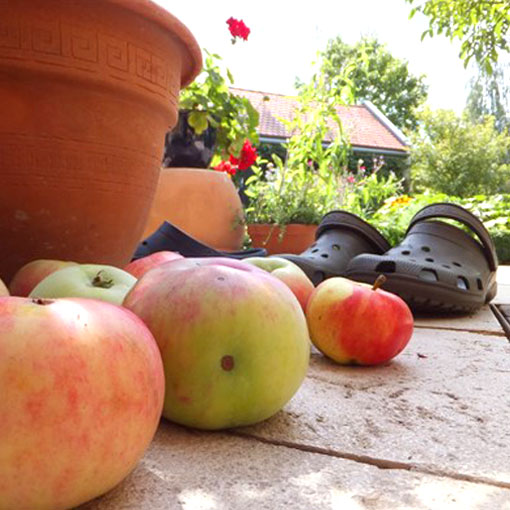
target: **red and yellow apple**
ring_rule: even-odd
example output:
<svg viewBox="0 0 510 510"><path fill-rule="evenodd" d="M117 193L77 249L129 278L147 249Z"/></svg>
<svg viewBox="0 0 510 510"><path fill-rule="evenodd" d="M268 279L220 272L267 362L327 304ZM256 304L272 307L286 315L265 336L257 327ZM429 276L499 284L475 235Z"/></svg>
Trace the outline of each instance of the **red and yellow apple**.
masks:
<svg viewBox="0 0 510 510"><path fill-rule="evenodd" d="M16 273L9 284L10 293L14 296L27 297L36 285L46 277L57 270L76 264L75 262L59 260L43 259L39 259L30 262L21 267Z"/></svg>
<svg viewBox="0 0 510 510"><path fill-rule="evenodd" d="M63 510L75 507L110 490L132 470L151 442L159 422L164 396L164 374L159 350L151 333L138 317L121 307L91 299L66 299L52 300L5 297L0 299L0 509L14 509Z"/></svg>
<svg viewBox="0 0 510 510"><path fill-rule="evenodd" d="M30 292L29 297L50 298L77 297L103 300L114 304L121 305L127 293L137 281L135 277L123 270L113 266L89 264L79 264L57 270L46 277Z"/></svg>
<svg viewBox="0 0 510 510"><path fill-rule="evenodd" d="M135 277L139 278L149 270L163 263L184 258L183 256L176 252L168 251L160 251L133 261L123 268Z"/></svg>
<svg viewBox="0 0 510 510"><path fill-rule="evenodd" d="M378 288L380 281L373 286L339 277L335 277L326 280L318 285L309 300L306 315L312 342L326 356L339 363L344 364L375 365L389 361L404 349L412 336L413 328L413 316L407 304L398 296Z"/></svg>
<svg viewBox="0 0 510 510"><path fill-rule="evenodd" d="M144 275L127 295L123 305L138 315L153 333L162 354L166 381L165 401L163 415L168 419L184 425L204 429L219 429L256 423L270 417L282 408L296 392L304 379L309 361L310 345L305 318L298 301L286 285L266 272L252 265L228 258L188 258L160 265Z"/></svg>
<svg viewBox="0 0 510 510"><path fill-rule="evenodd" d="M305 312L307 302L315 287L311 281L301 268L294 263L283 258L273 257L252 257L243 259L243 262L249 263L267 271L287 285L297 298L302 307Z"/></svg>

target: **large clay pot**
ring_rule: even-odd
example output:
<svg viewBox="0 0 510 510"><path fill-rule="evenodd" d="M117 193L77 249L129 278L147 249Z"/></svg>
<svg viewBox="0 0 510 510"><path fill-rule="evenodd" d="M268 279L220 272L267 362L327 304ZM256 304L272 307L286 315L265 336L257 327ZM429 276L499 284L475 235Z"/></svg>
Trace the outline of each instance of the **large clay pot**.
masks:
<svg viewBox="0 0 510 510"><path fill-rule="evenodd" d="M0 2L0 147L0 278L8 282L15 271L28 261L39 258L101 263L123 266L130 258L142 233L157 184L165 134L177 121L178 90L192 81L201 68L200 50L193 36L177 19L149 0L16 0Z"/></svg>
<svg viewBox="0 0 510 510"><path fill-rule="evenodd" d="M191 168L163 168L161 172L157 192L152 205L144 235L146 237L155 231L165 220L170 222L196 239L215 249L231 251L241 249L245 231L243 209L239 195L230 177L226 173L210 170Z"/></svg>
<svg viewBox="0 0 510 510"><path fill-rule="evenodd" d="M306 250L314 242L317 225L293 224L286 225L282 228L276 225L266 224L250 224L248 227L248 233L252 241L253 247L261 248L265 248L269 255L289 253L294 254L299 254Z"/></svg>

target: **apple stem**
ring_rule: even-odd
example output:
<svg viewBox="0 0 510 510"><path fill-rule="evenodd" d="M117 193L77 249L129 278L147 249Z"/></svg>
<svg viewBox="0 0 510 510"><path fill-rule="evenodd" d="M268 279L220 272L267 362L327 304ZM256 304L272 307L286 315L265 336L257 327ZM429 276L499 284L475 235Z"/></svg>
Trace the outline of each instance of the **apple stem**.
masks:
<svg viewBox="0 0 510 510"><path fill-rule="evenodd" d="M114 283L113 279L104 278L101 273L103 273L103 270L100 270L97 274L92 281L92 285L95 287L106 288L111 288L114 284Z"/></svg>
<svg viewBox="0 0 510 510"><path fill-rule="evenodd" d="M380 288L387 280L386 276L382 274L380 274L376 279L373 285L372 290L374 290L374 291Z"/></svg>

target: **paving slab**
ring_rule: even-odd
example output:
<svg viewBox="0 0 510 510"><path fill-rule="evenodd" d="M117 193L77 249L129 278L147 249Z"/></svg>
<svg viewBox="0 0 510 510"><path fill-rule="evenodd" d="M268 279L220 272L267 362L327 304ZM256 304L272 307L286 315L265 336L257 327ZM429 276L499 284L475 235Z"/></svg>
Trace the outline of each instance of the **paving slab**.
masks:
<svg viewBox="0 0 510 510"><path fill-rule="evenodd" d="M416 328L440 329L451 329L459 331L467 331L483 333L496 336L503 336L505 335L500 324L489 306L485 306L476 312L470 315L448 316L420 316L415 318L415 324Z"/></svg>
<svg viewBox="0 0 510 510"><path fill-rule="evenodd" d="M498 292L494 300L495 303L504 304L510 304L510 285L503 285L503 284L498 286Z"/></svg>
<svg viewBox="0 0 510 510"><path fill-rule="evenodd" d="M367 462L399 463L424 472L455 475L510 487L510 393L508 389L510 378L510 345L506 339L465 332L417 329L408 347L390 365L372 368L341 367L314 353L308 377L298 393L282 412L262 424L242 429L240 433L282 444L297 444L337 453Z"/></svg>
<svg viewBox="0 0 510 510"><path fill-rule="evenodd" d="M453 510L510 510L510 489L395 469L381 469L375 466L293 448L271 445L222 433L210 433L191 431L162 422L152 446L134 472L120 485L102 498L81 506L79 510L264 510L290 509L295 510L331 509L336 510L443 510L447 508Z"/></svg>

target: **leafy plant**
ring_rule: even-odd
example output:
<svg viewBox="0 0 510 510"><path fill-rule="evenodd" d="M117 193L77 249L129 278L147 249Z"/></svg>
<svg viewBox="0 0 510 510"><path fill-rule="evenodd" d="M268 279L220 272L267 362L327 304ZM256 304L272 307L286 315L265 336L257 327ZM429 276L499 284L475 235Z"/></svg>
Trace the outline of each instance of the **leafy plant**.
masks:
<svg viewBox="0 0 510 510"><path fill-rule="evenodd" d="M216 161L226 158L231 154L238 156L246 139L254 143L258 142L257 128L259 121L259 115L248 99L234 94L228 87L235 82L228 68L224 72L218 63L222 60L219 55L210 53L205 50L206 56L202 72L194 82L181 92L179 107L183 110L189 110L188 122L197 134L200 134L210 126L216 128L216 146L215 151Z"/></svg>
<svg viewBox="0 0 510 510"><path fill-rule="evenodd" d="M339 102L339 96L328 94L324 82L324 74L318 73L308 85L301 87L298 105L291 121L282 120L292 134L287 143L285 161L273 154L273 160L265 173L260 166L254 169L254 175L246 181L246 193L251 202L246 212L247 221L254 223L272 223L280 225L291 223L301 223L310 224L317 223L325 212L331 207L338 195L337 184L345 166L348 144L343 135L342 125L336 107Z"/></svg>
<svg viewBox="0 0 510 510"><path fill-rule="evenodd" d="M392 173L384 177L379 171L385 163L381 157L374 160L372 172L368 173L362 161L358 162L356 170L350 171L347 166L348 145L343 135L341 122L336 109L338 97L329 93L324 86L324 75L318 74L310 84L302 88L299 105L294 118L288 125L289 131L293 133L287 144L285 161L274 153L271 162L264 171L266 161L259 161L259 166L254 169L254 175L248 179L246 193L251 200L246 212L247 223L269 223L281 226L291 223L317 224L328 211L342 208L366 217L373 213L388 197L401 192L402 182Z"/></svg>

